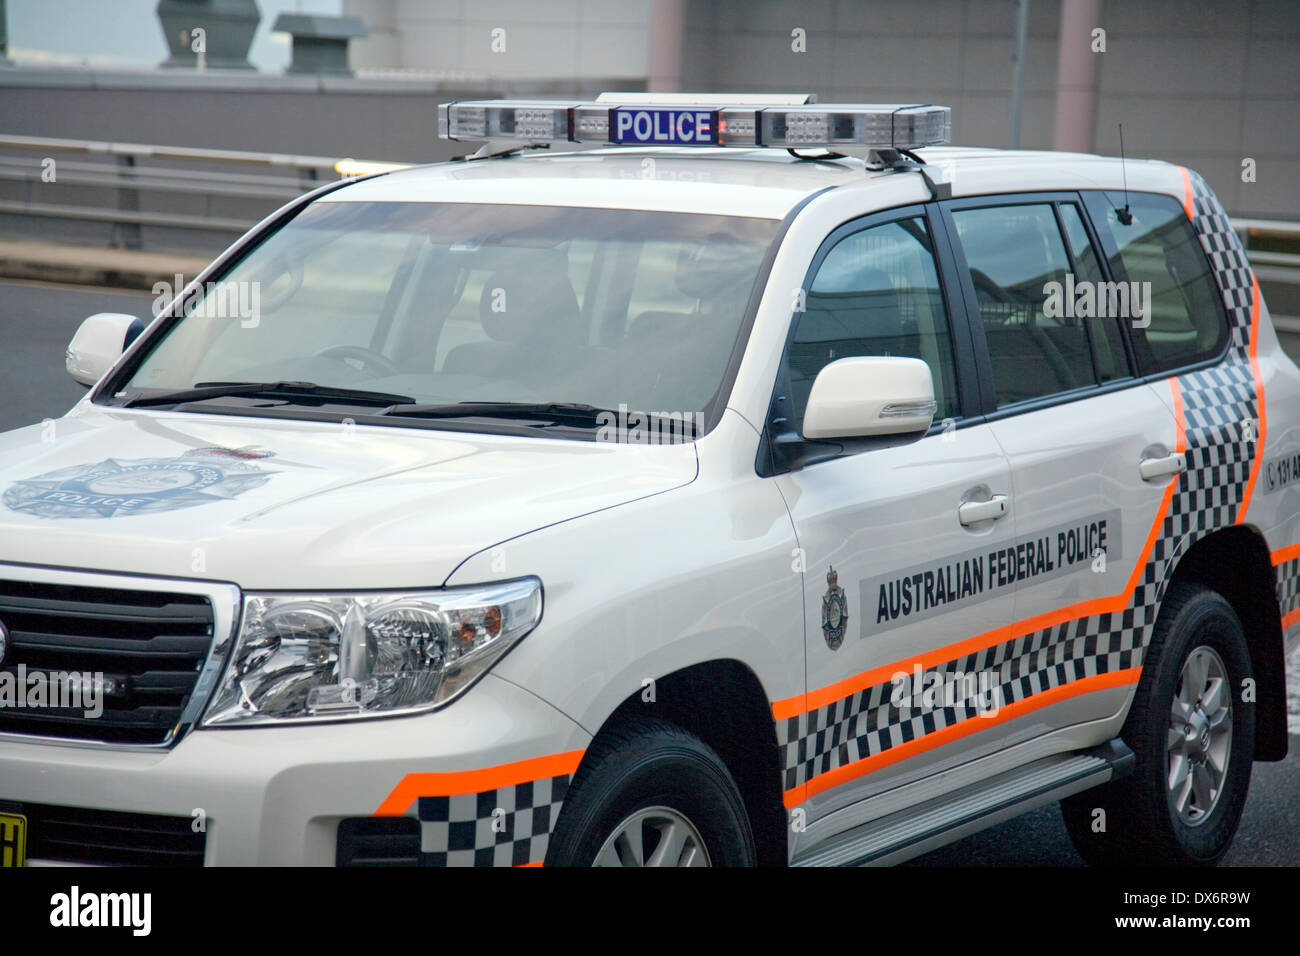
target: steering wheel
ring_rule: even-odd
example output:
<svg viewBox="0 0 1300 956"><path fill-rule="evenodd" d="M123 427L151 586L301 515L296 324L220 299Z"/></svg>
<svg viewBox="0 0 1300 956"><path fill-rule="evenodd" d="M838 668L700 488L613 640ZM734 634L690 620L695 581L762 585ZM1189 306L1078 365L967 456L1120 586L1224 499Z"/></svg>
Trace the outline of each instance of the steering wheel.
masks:
<svg viewBox="0 0 1300 956"><path fill-rule="evenodd" d="M402 374L401 370L389 359L381 353L367 347L356 345L340 345L327 348L317 353L316 357L326 358L344 361L351 359L361 362L362 371L371 370L387 376L394 376Z"/></svg>

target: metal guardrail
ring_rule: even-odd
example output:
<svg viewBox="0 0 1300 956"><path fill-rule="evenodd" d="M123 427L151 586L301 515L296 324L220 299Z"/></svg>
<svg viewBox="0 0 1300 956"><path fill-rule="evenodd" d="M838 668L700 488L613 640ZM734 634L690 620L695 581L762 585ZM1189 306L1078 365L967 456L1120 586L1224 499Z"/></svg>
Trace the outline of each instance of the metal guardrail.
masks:
<svg viewBox="0 0 1300 956"><path fill-rule="evenodd" d="M1300 285L1300 253L1256 248L1255 242L1273 240L1272 244L1300 247L1300 223L1271 220L1247 219L1232 219L1232 226L1243 242L1253 271L1260 282L1291 286ZM1271 310L1272 324L1279 332L1300 333L1300 317L1281 314Z"/></svg>
<svg viewBox="0 0 1300 956"><path fill-rule="evenodd" d="M1265 266L1277 266L1289 269L1300 269L1300 253L1279 252L1256 249L1251 245L1255 239L1280 239L1300 244L1300 223L1282 221L1249 219L1234 219L1230 222L1245 246L1252 265ZM1300 281L1300 271L1283 281Z"/></svg>
<svg viewBox="0 0 1300 956"><path fill-rule="evenodd" d="M0 135L0 147L35 150L63 150L114 155L145 156L167 159L195 160L239 163L252 165L290 167L296 169L309 169L332 168L339 160L335 158L303 155L210 149L109 142Z"/></svg>
<svg viewBox="0 0 1300 956"><path fill-rule="evenodd" d="M129 248L140 248L140 226L155 226L243 233L261 217L247 219L213 214L213 200L244 199L278 205L333 178L403 165L370 163L331 157L34 137L0 134L0 150L42 153L67 152L111 158L111 162L60 161L57 182L117 190L114 207L46 203L35 200L34 193L41 180L42 163L0 154L0 183L17 180L26 184L23 200L0 200L0 213L114 223L114 240ZM1252 219L1233 219L1232 224L1245 245L1252 267L1261 281L1291 285L1300 284L1300 254L1255 248L1256 240L1280 240L1300 246L1300 223ZM204 196L206 209L202 215L140 209L140 191ZM1300 332L1300 318L1274 316L1275 322L1283 331ZM226 165L239 171L208 168ZM145 165L162 161L173 165Z"/></svg>
<svg viewBox="0 0 1300 956"><path fill-rule="evenodd" d="M0 182L17 181L25 183L24 198L0 200L0 213L114 223L114 241L128 248L140 248L140 226L152 226L243 233L260 219L215 215L213 209L214 200L231 199L260 201L273 208L339 175L339 165L350 161L332 157L4 135L0 135L0 150L48 155L61 152L105 157L109 162L58 160L55 183L116 189L114 205L55 204L36 200L35 193L42 183L43 162L11 155L0 155ZM181 194L204 197L204 213L198 214L141 209L140 192ZM238 171L210 168L230 165Z"/></svg>

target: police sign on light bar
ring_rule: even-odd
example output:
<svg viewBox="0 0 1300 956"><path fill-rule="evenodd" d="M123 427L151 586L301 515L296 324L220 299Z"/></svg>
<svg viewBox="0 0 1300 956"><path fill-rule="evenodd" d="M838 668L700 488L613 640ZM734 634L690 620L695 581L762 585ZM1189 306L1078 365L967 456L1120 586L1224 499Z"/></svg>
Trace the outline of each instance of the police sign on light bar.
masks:
<svg viewBox="0 0 1300 956"><path fill-rule="evenodd" d="M947 106L898 104L815 104L807 95L755 96L738 95L732 100L724 96L679 94L657 98L655 94L603 94L598 102L528 101L505 100L444 103L438 107L439 136L451 140L600 143L621 145L825 148L909 149L949 142L952 111Z"/></svg>
<svg viewBox="0 0 1300 956"><path fill-rule="evenodd" d="M716 133L717 111L704 109L616 107L611 110L613 131L610 141L619 144L667 145L716 145L718 141Z"/></svg>

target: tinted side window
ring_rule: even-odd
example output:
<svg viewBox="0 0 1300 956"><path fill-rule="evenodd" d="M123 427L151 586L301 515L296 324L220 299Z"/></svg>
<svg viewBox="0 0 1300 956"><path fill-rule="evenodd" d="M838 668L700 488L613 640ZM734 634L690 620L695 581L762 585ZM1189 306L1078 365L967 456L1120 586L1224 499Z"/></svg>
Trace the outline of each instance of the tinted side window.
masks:
<svg viewBox="0 0 1300 956"><path fill-rule="evenodd" d="M933 377L938 420L958 416L955 365L947 314L935 264L932 241L924 219L913 217L864 229L839 241L823 260L806 295L805 311L798 315L788 360L796 425L800 426L815 375L830 362L848 356L904 356L926 360Z"/></svg>
<svg viewBox="0 0 1300 956"><path fill-rule="evenodd" d="M1133 335L1141 373L1147 374L1192 364L1218 355L1227 344L1228 328L1220 293L1205 255L1181 204L1174 197L1142 193L1129 194L1132 224L1120 224L1112 195L1110 203L1095 192L1087 198L1094 222L1109 232L1119 253L1111 262L1115 279L1128 279L1130 299L1135 291L1130 283L1139 283L1136 293L1145 313L1134 318Z"/></svg>
<svg viewBox="0 0 1300 956"><path fill-rule="evenodd" d="M991 360L998 407L1098 383L1088 335L1083 320L1062 307L1071 264L1051 203L956 209L952 215L976 293Z"/></svg>
<svg viewBox="0 0 1300 956"><path fill-rule="evenodd" d="M1130 370L1119 317L1090 313L1084 320L1092 342L1099 380L1105 382L1127 376ZM1079 208L1071 203L1062 203L1057 207L1070 249L1074 270L1076 288L1081 282L1098 283L1104 281L1098 254L1090 240Z"/></svg>

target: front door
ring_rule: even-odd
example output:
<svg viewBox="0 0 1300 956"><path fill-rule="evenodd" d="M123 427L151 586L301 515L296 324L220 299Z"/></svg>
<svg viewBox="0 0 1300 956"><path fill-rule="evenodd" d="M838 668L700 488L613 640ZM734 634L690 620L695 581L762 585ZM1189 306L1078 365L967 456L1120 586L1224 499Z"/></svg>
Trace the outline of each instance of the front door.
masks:
<svg viewBox="0 0 1300 956"><path fill-rule="evenodd" d="M812 830L793 829L796 844L818 838L816 820L908 777L921 776L939 759L954 759L996 704L979 680L969 648L998 638L1013 613L1014 524L1009 467L988 425L963 418L955 331L941 282L930 209L914 207L871 217L836 231L817 254L806 293L806 310L796 315L779 392L788 393L781 411L798 431L813 379L823 366L840 357L859 355L898 355L924 359L932 371L938 407L935 426L922 438L851 443L845 453L775 477L792 514L805 567L807 694L774 703L785 758L784 801ZM967 372L962 397L973 394Z"/></svg>

